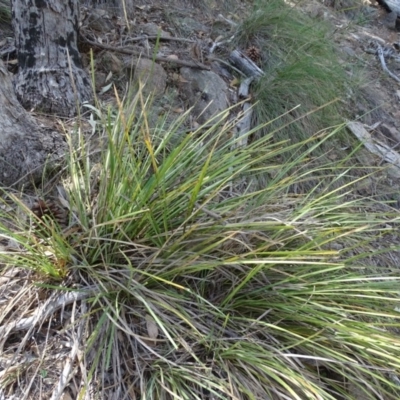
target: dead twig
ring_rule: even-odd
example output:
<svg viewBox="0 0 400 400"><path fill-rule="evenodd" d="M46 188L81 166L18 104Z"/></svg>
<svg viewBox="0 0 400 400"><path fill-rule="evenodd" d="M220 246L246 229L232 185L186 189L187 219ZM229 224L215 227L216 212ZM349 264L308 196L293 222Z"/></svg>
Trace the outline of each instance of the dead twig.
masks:
<svg viewBox="0 0 400 400"><path fill-rule="evenodd" d="M47 317L63 307L76 301L84 299L94 294L99 289L96 287L88 287L83 291L69 292L55 298L57 296L51 296L40 308L36 309L32 316L27 318L24 318L16 322L6 324L0 327L0 337L11 332L27 330L31 328L40 322L43 322Z"/></svg>
<svg viewBox="0 0 400 400"><path fill-rule="evenodd" d="M173 41L190 43L194 43L197 41L193 40L184 38L180 38L171 36L160 36L154 35L150 36L146 35L142 35L134 38L129 38L125 41L128 42L136 42L144 40L156 40Z"/></svg>
<svg viewBox="0 0 400 400"><path fill-rule="evenodd" d="M154 61L171 63L183 66L205 70L210 70L210 68L204 64L199 62L193 62L181 60L173 58L164 57L158 56L152 57L148 57L141 52L132 49L128 49L119 47L114 47L94 42L84 37L83 36L84 41L89 44L93 46L107 50L119 52L123 54L134 55L150 59L156 60Z"/></svg>
<svg viewBox="0 0 400 400"><path fill-rule="evenodd" d="M59 400L63 395L65 389L72 378L72 373L74 369L74 365L77 358L79 363L79 352L81 351L82 343L82 339L84 335L84 325L85 323L83 318L81 318L77 328L77 332L74 332L72 339L72 346L70 354L67 358L62 372L60 376L58 384L54 390L52 396L50 400ZM76 321L75 315L76 311L76 301L74 301L71 325L74 326ZM86 305L84 300L82 303L82 313L86 315L87 309Z"/></svg>
<svg viewBox="0 0 400 400"><path fill-rule="evenodd" d="M390 76L398 82L400 82L400 78L398 77L387 68L386 63L384 57L383 50L380 44L378 42L377 44L377 52L379 59L380 59L383 70Z"/></svg>

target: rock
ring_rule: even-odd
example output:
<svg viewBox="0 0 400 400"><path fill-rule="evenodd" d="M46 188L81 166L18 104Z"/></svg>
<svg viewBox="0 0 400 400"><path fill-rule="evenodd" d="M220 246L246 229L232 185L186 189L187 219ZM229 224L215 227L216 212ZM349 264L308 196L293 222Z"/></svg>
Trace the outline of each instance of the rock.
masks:
<svg viewBox="0 0 400 400"><path fill-rule="evenodd" d="M100 91L102 89L106 82L107 75L103 72L99 71L95 71L95 87L96 91Z"/></svg>
<svg viewBox="0 0 400 400"><path fill-rule="evenodd" d="M210 31L209 27L194 19L189 17L185 17L185 18L176 21L179 25L179 27L181 30L183 34L191 35L194 32L206 32L206 33Z"/></svg>
<svg viewBox="0 0 400 400"><path fill-rule="evenodd" d="M348 56L351 57L355 57L356 55L356 51L355 53L354 49L349 46L344 46L342 47L341 48L342 52Z"/></svg>
<svg viewBox="0 0 400 400"><path fill-rule="evenodd" d="M88 13L84 22L88 29L93 30L100 32L104 32L102 33L108 32L114 28L113 24L111 22L107 11L103 10L99 8L92 8L89 13Z"/></svg>
<svg viewBox="0 0 400 400"><path fill-rule="evenodd" d="M391 164L389 164L386 170L387 174L388 177L392 179L400 179L400 166L395 165Z"/></svg>
<svg viewBox="0 0 400 400"><path fill-rule="evenodd" d="M133 61L133 68L132 65L126 65L126 69L129 81L133 77L133 85L139 85L139 82L144 85L142 89L144 95L147 96L153 94L156 96L161 96L164 92L166 88L167 74L162 66L158 64L154 63L148 59L140 59L136 61ZM133 75L132 72L132 68L133 70Z"/></svg>
<svg viewBox="0 0 400 400"><path fill-rule="evenodd" d="M395 30L396 28L396 23L398 15L395 11L391 11L393 12L388 13L382 20L383 25L387 27L389 29Z"/></svg>
<svg viewBox="0 0 400 400"><path fill-rule="evenodd" d="M105 51L99 55L96 61L96 66L107 73L111 71L114 74L118 74L122 71L123 65L123 61L117 55L110 51Z"/></svg>
<svg viewBox="0 0 400 400"><path fill-rule="evenodd" d="M143 24L139 25L140 30L145 34L149 36L157 36L159 35L163 37L169 37L171 36L169 32L163 31L157 24L153 23L145 23L147 24Z"/></svg>
<svg viewBox="0 0 400 400"><path fill-rule="evenodd" d="M184 67L186 68L181 68L182 83L181 88L181 92L188 106L193 108L194 115L198 123L204 123L221 112L229 107L228 96L228 84L219 76L211 71L198 70Z"/></svg>

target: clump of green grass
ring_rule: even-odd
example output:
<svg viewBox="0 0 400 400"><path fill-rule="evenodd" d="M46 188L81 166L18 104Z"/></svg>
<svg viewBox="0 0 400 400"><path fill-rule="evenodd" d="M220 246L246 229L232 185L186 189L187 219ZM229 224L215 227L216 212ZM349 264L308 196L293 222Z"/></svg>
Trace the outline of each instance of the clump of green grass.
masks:
<svg viewBox="0 0 400 400"><path fill-rule="evenodd" d="M301 165L308 156L299 151L306 143L290 144L271 140L271 135L264 135L244 149L235 148L228 123L202 127L175 143L185 116L168 126L161 120L154 129L147 124L148 107L138 94L132 101L121 102L116 113L97 112L107 140L98 169L82 140L79 149L71 143L69 178L65 181L72 225L64 232L49 222L48 234L40 236L30 231L2 226L2 238L12 238L19 246L19 251L1 251L1 261L10 267L15 265L54 277L45 286L48 290L77 293L84 302L66 310L70 318L58 333L75 328L74 341L81 351L77 363L79 372L72 370L62 382L78 377L77 398L83 398L88 390L101 398L129 396L144 399L323 399L356 398L349 388L361 390L363 399L398 399L400 391L396 379L400 369L400 340L394 332L399 326L398 276L367 272L370 242L386 232L388 223L397 224L397 219L387 213L367 214L365 201L350 198L351 185L334 190L334 180L347 170L326 164L334 173L307 195L289 194L288 188L309 178L309 171L272 177L262 190L253 191L251 183L258 175L294 168L277 161L288 153L298 152L297 164ZM311 147L334 136L334 131L322 138L306 140ZM20 306L18 315L31 315L31 302L25 309ZM361 237L358 254L346 257ZM10 314L1 315L3 324L11 323ZM41 360L41 369L45 369L47 361ZM28 333L36 337L34 328Z"/></svg>
<svg viewBox="0 0 400 400"><path fill-rule="evenodd" d="M255 10L242 24L238 33L238 43L245 48L250 45L258 46L262 55L262 66L265 72L265 76L256 87L256 92L258 121L272 120L293 108L300 106L288 116L290 121L330 102L336 98L344 96L344 87L348 79L343 68L339 63L337 54L329 34L329 28L326 24L313 20L293 6L289 6L282 0L258 0L254 6ZM330 107L323 107L319 113L313 113L301 121L305 125L300 128L311 128L312 133L332 123L340 122L340 112L344 108L337 103L332 103ZM303 129L297 129L302 138L310 132ZM331 115L334 110L336 115Z"/></svg>
<svg viewBox="0 0 400 400"><path fill-rule="evenodd" d="M262 134L276 129L274 136L277 140L289 140L293 142L300 142L322 129L342 123L344 118L349 116L349 111L345 101L353 84L340 62L338 53L335 49L332 40L332 28L322 21L313 20L296 7L282 0L258 0L254 6L254 10L240 25L237 35L237 44L243 49L253 46L259 49L261 56L260 64L265 73L263 77L253 84L253 96L256 102L254 110L254 124L258 125L265 121L276 120L258 133ZM335 142L320 146L314 154L323 164L334 147L340 147L340 135L336 135ZM297 157L286 154L289 160ZM312 186L301 188L306 191Z"/></svg>

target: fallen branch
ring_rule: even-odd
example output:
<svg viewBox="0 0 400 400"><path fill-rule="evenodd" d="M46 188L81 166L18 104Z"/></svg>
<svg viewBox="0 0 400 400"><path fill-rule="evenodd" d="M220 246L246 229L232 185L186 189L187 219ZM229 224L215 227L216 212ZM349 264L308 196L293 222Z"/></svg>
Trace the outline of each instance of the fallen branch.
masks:
<svg viewBox="0 0 400 400"><path fill-rule="evenodd" d="M128 49L119 47L115 47L94 42L84 37L83 36L84 41L89 44L96 47L129 55L139 56L143 58L154 59L154 61L171 63L183 66L205 70L210 70L210 68L204 64L199 62L193 62L181 60L173 58L164 57L158 56L152 57L148 57L141 52L132 49Z"/></svg>
<svg viewBox="0 0 400 400"><path fill-rule="evenodd" d="M229 60L230 64L234 66L245 78L241 83L238 89L237 93L241 108L236 125L235 124L234 140L232 145L232 149L243 148L248 145L248 137L251 130L252 107L249 94L250 90L250 86L254 79L262 77L264 75L264 71L257 66L251 59L241 52L237 50L230 53ZM247 183L246 179L243 178L238 181L230 183L230 192L233 193L234 186L239 187L246 187Z"/></svg>
<svg viewBox="0 0 400 400"><path fill-rule="evenodd" d="M154 35L150 36L146 35L142 35L134 38L130 38L125 41L130 42L135 42L143 40L158 40L173 41L191 43L195 43L196 41L191 39L181 38L170 36L160 36Z"/></svg>
<svg viewBox="0 0 400 400"><path fill-rule="evenodd" d="M400 78L398 77L387 68L386 63L384 57L383 50L380 44L378 42L377 44L377 52L379 59L380 59L383 70L390 76L398 82L400 82Z"/></svg>
<svg viewBox="0 0 400 400"><path fill-rule="evenodd" d="M241 52L237 50L231 52L229 58L229 62L235 66L239 70L247 77L260 77L264 75L264 71L259 68L251 59Z"/></svg>
<svg viewBox="0 0 400 400"><path fill-rule="evenodd" d="M16 322L9 323L0 327L0 337L11 332L28 330L40 322L42 322L52 314L63 307L76 301L84 299L99 291L97 287L89 287L82 291L70 292L57 296L55 295L50 297L40 308L36 309L32 316L27 318L24 318Z"/></svg>
<svg viewBox="0 0 400 400"><path fill-rule="evenodd" d="M73 376L74 365L76 365L76 358L80 359L79 358L80 347L82 346L82 340L84 328L85 323L83 318L81 318L77 329L76 335L72 336L73 343L72 348L70 354L67 358L62 372L60 376L58 384L54 390L52 396L50 400L59 400L63 395L65 389L69 383ZM81 314L85 315L87 312L87 308L85 302L82 302L82 307L83 309ZM73 313L73 318L72 325L74 325L75 319L75 314ZM76 304L74 304L74 312L76 309Z"/></svg>
<svg viewBox="0 0 400 400"><path fill-rule="evenodd" d="M239 116L239 120L235 127L235 137L234 148L243 147L247 145L248 133L251 129L252 105L247 101L242 102L242 110ZM249 96L249 90L251 82L255 79L253 76L242 81L238 90L239 99L247 99Z"/></svg>
<svg viewBox="0 0 400 400"><path fill-rule="evenodd" d="M237 27L238 24L229 19L225 17L221 14L218 14L218 17L219 19L224 21L231 25L231 26L236 27Z"/></svg>
<svg viewBox="0 0 400 400"><path fill-rule="evenodd" d="M234 65L246 78L241 83L238 90L238 96L240 101L243 101L241 106L242 107L241 116L236 126L235 139L234 148L247 146L247 135L251 128L252 108L250 102L244 100L249 98L250 85L254 79L262 77L264 73L251 59L241 52L235 49L230 55L229 58L230 63Z"/></svg>
<svg viewBox="0 0 400 400"><path fill-rule="evenodd" d="M395 151L385 144L377 141L372 136L364 127L360 122L351 121L347 123L347 126L350 130L363 144L371 153L376 155L380 157L385 161L400 168L400 154Z"/></svg>

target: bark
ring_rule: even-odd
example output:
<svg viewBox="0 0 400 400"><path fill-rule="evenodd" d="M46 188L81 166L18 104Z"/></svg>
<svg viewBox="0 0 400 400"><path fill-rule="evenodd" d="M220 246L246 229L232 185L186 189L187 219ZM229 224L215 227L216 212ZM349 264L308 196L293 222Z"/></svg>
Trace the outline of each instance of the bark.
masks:
<svg viewBox="0 0 400 400"><path fill-rule="evenodd" d="M231 52L229 58L229 62L245 74L246 77L256 77L258 78L264 75L264 72L248 57L244 54L237 50Z"/></svg>
<svg viewBox="0 0 400 400"><path fill-rule="evenodd" d="M18 101L14 93L13 87L9 73L0 59L0 180L0 186L19 186L34 181L38 181L42 178L45 167L54 167L55 163L63 157L67 146L59 133L45 130L39 127L33 119L25 110Z"/></svg>
<svg viewBox="0 0 400 400"><path fill-rule="evenodd" d="M12 0L12 18L18 56L19 70L14 80L15 90L18 98L26 108L34 108L44 112L67 116L71 116L76 113L78 105L85 101L90 101L92 94L91 83L87 73L83 68L77 45L78 27L78 0Z"/></svg>

